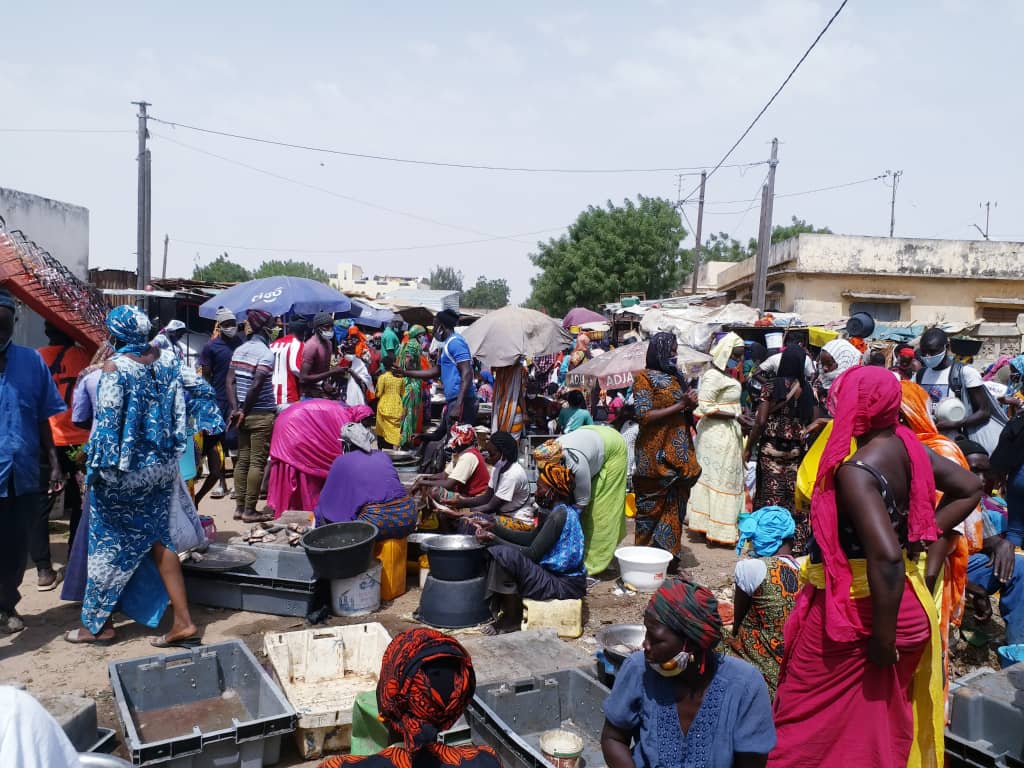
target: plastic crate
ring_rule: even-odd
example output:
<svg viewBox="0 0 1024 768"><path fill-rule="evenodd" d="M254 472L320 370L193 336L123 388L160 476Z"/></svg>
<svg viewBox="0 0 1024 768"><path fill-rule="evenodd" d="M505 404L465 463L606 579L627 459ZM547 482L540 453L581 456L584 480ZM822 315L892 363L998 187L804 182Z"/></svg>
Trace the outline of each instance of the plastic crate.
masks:
<svg viewBox="0 0 1024 768"><path fill-rule="evenodd" d="M108 667L116 708L133 766L161 765L170 768L255 768L276 763L280 755L280 737L296 728L297 713L241 640L232 640L179 653L110 663Z"/></svg>
<svg viewBox="0 0 1024 768"><path fill-rule="evenodd" d="M384 652L391 641L391 636L379 622L281 633L269 633L264 636L264 645L270 673L299 715L294 736L298 751L304 759L318 758L325 752L347 751L351 745L352 713L356 695L365 691L375 691Z"/></svg>
<svg viewBox="0 0 1024 768"><path fill-rule="evenodd" d="M950 721L946 734L946 765L951 768L976 766L1008 768L1024 768L1024 710L1019 703L1024 694L1024 664L1018 664L996 672L984 670L961 679L955 688L951 687Z"/></svg>
<svg viewBox="0 0 1024 768"><path fill-rule="evenodd" d="M186 590L190 601L215 607L285 616L304 617L313 609L316 581L305 551L273 546L232 545L253 550L257 556L256 562L247 567L221 572L207 572L185 569Z"/></svg>

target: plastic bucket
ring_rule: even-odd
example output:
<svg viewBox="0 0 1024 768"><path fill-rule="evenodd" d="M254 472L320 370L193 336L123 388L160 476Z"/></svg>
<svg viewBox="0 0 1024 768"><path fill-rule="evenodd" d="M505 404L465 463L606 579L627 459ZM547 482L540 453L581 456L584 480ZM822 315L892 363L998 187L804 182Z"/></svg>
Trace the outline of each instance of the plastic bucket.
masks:
<svg viewBox="0 0 1024 768"><path fill-rule="evenodd" d="M657 590L663 582L666 576L666 570L672 558L672 554L659 548L644 546L627 546L616 549L615 554L623 583L638 591L645 592L652 592Z"/></svg>
<svg viewBox="0 0 1024 768"><path fill-rule="evenodd" d="M780 332L767 332L765 335L765 345L768 351L782 348L784 334Z"/></svg>
<svg viewBox="0 0 1024 768"><path fill-rule="evenodd" d="M1012 645L1002 646L997 649L997 656L1000 664L1000 668L1005 668L1024 661L1024 644L1014 644Z"/></svg>
<svg viewBox="0 0 1024 768"><path fill-rule="evenodd" d="M382 564L376 560L368 571L353 577L331 580L331 608L333 615L346 617L367 615L379 609L381 602L381 586Z"/></svg>

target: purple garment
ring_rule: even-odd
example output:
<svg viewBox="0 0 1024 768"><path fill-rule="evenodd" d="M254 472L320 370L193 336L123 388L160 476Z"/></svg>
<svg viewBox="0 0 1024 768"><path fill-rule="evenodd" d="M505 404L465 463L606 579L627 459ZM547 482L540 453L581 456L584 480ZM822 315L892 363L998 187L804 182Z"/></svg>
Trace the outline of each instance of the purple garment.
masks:
<svg viewBox="0 0 1024 768"><path fill-rule="evenodd" d="M317 525L355 520L362 506L370 503L381 504L404 498L407 494L389 457L378 450L369 454L357 450L337 457L332 464L314 512Z"/></svg>

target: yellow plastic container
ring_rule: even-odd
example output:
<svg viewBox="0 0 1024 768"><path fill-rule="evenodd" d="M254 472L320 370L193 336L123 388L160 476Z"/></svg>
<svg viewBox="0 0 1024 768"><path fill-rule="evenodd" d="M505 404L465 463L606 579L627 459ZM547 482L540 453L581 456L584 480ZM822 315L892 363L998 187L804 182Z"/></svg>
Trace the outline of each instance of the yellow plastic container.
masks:
<svg viewBox="0 0 1024 768"><path fill-rule="evenodd" d="M407 592L407 538L402 538L385 539L375 545L374 556L382 563L381 584L381 599L386 601L393 600Z"/></svg>
<svg viewBox="0 0 1024 768"><path fill-rule="evenodd" d="M583 634L582 611L583 604L581 599L539 601L523 598L523 607L522 630L550 628L555 630L559 637L570 639L578 638Z"/></svg>
<svg viewBox="0 0 1024 768"><path fill-rule="evenodd" d="M625 497L625 514L627 518L634 518L636 515L636 500L635 493L627 493Z"/></svg>

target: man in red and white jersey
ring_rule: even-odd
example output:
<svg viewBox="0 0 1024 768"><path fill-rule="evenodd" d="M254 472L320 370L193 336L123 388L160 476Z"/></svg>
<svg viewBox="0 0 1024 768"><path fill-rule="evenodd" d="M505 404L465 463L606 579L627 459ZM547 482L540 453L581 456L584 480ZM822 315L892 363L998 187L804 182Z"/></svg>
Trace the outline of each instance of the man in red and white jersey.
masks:
<svg viewBox="0 0 1024 768"><path fill-rule="evenodd" d="M298 376L301 368L303 346L308 326L305 320L298 318L289 322L287 328L288 333L274 341L270 346L275 358L275 363L272 378L272 383L275 400L279 412L300 399Z"/></svg>

